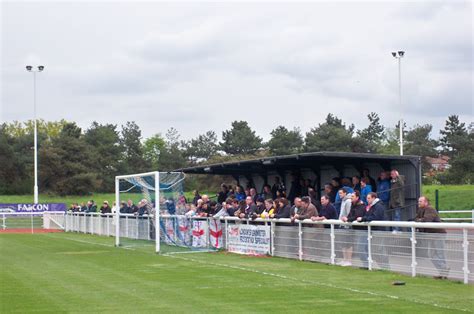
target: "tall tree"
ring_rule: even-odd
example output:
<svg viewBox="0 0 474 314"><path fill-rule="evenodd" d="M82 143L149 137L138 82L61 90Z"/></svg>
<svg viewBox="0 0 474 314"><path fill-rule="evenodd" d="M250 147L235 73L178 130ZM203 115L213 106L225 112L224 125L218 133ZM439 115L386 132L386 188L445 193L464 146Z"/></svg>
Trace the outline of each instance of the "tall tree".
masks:
<svg viewBox="0 0 474 314"><path fill-rule="evenodd" d="M358 136L367 143L369 152L376 153L378 150L384 137L384 133L385 129L383 125L380 124L380 119L377 113L372 112L366 116L369 121L369 125L364 129L357 131Z"/></svg>
<svg viewBox="0 0 474 314"><path fill-rule="evenodd" d="M220 144L221 149L228 154L232 155L243 154L252 154L262 147L262 138L258 137L255 132L251 129L246 121L233 121L231 129L223 132L222 138L223 140Z"/></svg>
<svg viewBox="0 0 474 314"><path fill-rule="evenodd" d="M121 137L120 142L123 149L120 170L123 173L139 173L143 172L148 171L150 167L149 163L145 159L143 153L143 147L141 141L142 136L141 131L139 127L136 123L132 121L128 121L125 125L122 125Z"/></svg>
<svg viewBox="0 0 474 314"><path fill-rule="evenodd" d="M378 149L377 148L378 153L392 155L398 155L400 151L399 140L399 132L397 128L386 128L384 134L381 144Z"/></svg>
<svg viewBox="0 0 474 314"><path fill-rule="evenodd" d="M62 129L67 122L67 121L63 119L59 121L46 121L42 119L37 119L37 126L38 134L40 134L43 140L50 141L54 138L58 137ZM14 121L11 123L5 123L4 131L14 138L23 136L28 135L33 135L34 131L34 120L29 120L25 122Z"/></svg>
<svg viewBox="0 0 474 314"><path fill-rule="evenodd" d="M3 123L1 132L10 148L5 150L5 155L11 149L14 155L13 161L14 167L14 180L9 185L9 193L25 194L32 193L34 170L34 120L29 120L25 122L14 121L10 123ZM38 120L37 126L38 134L38 151L43 146L51 142L52 139L57 137L65 122L64 120L57 122L46 122L43 120ZM40 168L42 167L40 159Z"/></svg>
<svg viewBox="0 0 474 314"><path fill-rule="evenodd" d="M267 144L270 151L272 155L285 155L297 153L302 150L303 142L303 138L299 128L295 128L291 131L283 126L278 126L277 128L271 131L271 138Z"/></svg>
<svg viewBox="0 0 474 314"><path fill-rule="evenodd" d="M398 121L394 128L385 128L381 142L381 144L379 147L378 152L384 154L399 155L400 151L400 131L399 127L400 123ZM405 122L403 124L404 143L407 135L407 126Z"/></svg>
<svg viewBox="0 0 474 314"><path fill-rule="evenodd" d="M416 125L408 131L405 140L405 148L404 153L408 155L417 155L422 157L422 167L423 173L427 172L430 169L431 165L426 161L426 157L433 157L437 156L437 152L436 148L438 145L437 141L430 138L430 134L432 130L432 125L428 124L423 125Z"/></svg>
<svg viewBox="0 0 474 314"><path fill-rule="evenodd" d="M449 183L462 184L473 184L474 182L474 123L471 123L467 129L467 136L463 137L464 138L462 147L450 161L450 167L447 172L447 178Z"/></svg>
<svg viewBox="0 0 474 314"><path fill-rule="evenodd" d="M443 153L447 154L448 156L453 157L460 152L468 138L468 134L465 123L461 123L458 115L449 115L445 125L445 129L440 131L441 134L440 143L443 149Z"/></svg>
<svg viewBox="0 0 474 314"><path fill-rule="evenodd" d="M14 153L15 175L15 181L11 187L16 191L13 193L24 194L33 193L34 161L34 142L33 133L20 133L13 135L7 131L5 133L8 142ZM46 144L44 134L38 131L38 149L41 149L42 146ZM39 159L40 164L39 166L41 170L41 159Z"/></svg>
<svg viewBox="0 0 474 314"><path fill-rule="evenodd" d="M438 144L436 140L431 139L430 134L432 130L432 124L419 125L417 124L407 132L405 139L406 147L406 152L407 154L423 156L436 156L437 152L436 148Z"/></svg>
<svg viewBox="0 0 474 314"><path fill-rule="evenodd" d="M447 183L454 184L474 184L474 162L473 164L474 156L474 150L466 150L459 153L450 163L450 167L446 173L447 179ZM471 141L474 141L474 137L471 137Z"/></svg>
<svg viewBox="0 0 474 314"><path fill-rule="evenodd" d="M20 181L20 177L18 174L15 153L13 149L12 145L14 138L9 135L5 130L6 124L2 124L0 128L0 178L3 178L0 181L0 194L8 194L15 193L19 186L14 186Z"/></svg>
<svg viewBox="0 0 474 314"><path fill-rule="evenodd" d="M186 160L184 156L183 150L181 146L180 135L178 131L174 128L170 128L167 132L165 136L165 145L164 149L160 153L160 162L159 160L160 171L169 171L184 167L186 164Z"/></svg>
<svg viewBox="0 0 474 314"><path fill-rule="evenodd" d="M164 151L166 143L162 136L158 133L145 140L143 145L144 153L144 157L150 164L152 169L159 170L159 164L160 156Z"/></svg>
<svg viewBox="0 0 474 314"><path fill-rule="evenodd" d="M114 177L118 174L120 158L120 155L122 151L120 144L119 132L116 130L117 126L112 124L107 124L103 125L94 121L89 129L85 132L84 136L85 142L91 146L90 154L93 159L93 163L95 171L102 180L99 192L109 192L114 190Z"/></svg>
<svg viewBox="0 0 474 314"><path fill-rule="evenodd" d="M51 191L61 195L78 195L89 194L96 191L100 187L101 181L94 170L94 160L90 153L92 148L84 139L81 129L74 123L66 123L63 128L58 137L51 142L41 148L39 152L39 157L42 161L39 173L40 186L47 191Z"/></svg>
<svg viewBox="0 0 474 314"><path fill-rule="evenodd" d="M189 159L191 163L195 163L199 159L207 160L213 156L216 155L218 147L217 140L217 134L213 131L207 131L206 133L198 135L197 137L192 139L189 141L181 142L184 150L184 155Z"/></svg>
<svg viewBox="0 0 474 314"><path fill-rule="evenodd" d="M355 126L353 124L347 127L342 121L342 120L331 114L328 114L325 122L312 129L306 133L304 150L308 152L328 151L351 152L368 152L367 144L361 139L353 136Z"/></svg>

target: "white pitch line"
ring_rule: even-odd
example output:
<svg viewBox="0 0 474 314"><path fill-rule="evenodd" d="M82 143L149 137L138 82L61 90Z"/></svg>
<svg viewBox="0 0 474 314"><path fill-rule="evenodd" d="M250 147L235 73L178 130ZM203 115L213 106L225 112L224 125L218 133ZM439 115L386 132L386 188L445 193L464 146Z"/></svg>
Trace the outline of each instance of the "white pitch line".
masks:
<svg viewBox="0 0 474 314"><path fill-rule="evenodd" d="M376 292L360 290L358 289L339 286L331 284L314 281L309 281L302 279L295 278L273 273L262 271L231 265L217 263L207 262L190 258L183 257L177 255L163 254L161 256L189 261L207 265L211 265L226 268L230 268L256 273L263 275L275 277L287 280L299 281L304 283L311 284L328 287L336 289L340 289L358 293L365 294L393 299L401 300L423 305L427 305L435 307L440 308L451 310L456 310L466 312L474 312L468 309L464 309L454 308L449 306L426 302L414 299L409 299L397 296L377 293ZM111 245L81 240L63 237L60 239L65 239L77 242L95 245L110 247L116 247L113 245ZM118 247L121 248L135 251L135 249L124 247Z"/></svg>
<svg viewBox="0 0 474 314"><path fill-rule="evenodd" d="M95 245L109 247L115 247L115 245L105 244L101 243L93 242L82 240L75 239L67 237L61 237L61 239L64 239L76 242L82 243Z"/></svg>
<svg viewBox="0 0 474 314"><path fill-rule="evenodd" d="M88 244L101 246L110 247L116 247L115 245L111 244L106 244L94 242L82 240L66 237L61 237L61 239L64 239L76 242ZM136 249L128 246L120 246L118 247L127 250L137 251ZM147 253L146 251L145 253Z"/></svg>
<svg viewBox="0 0 474 314"><path fill-rule="evenodd" d="M182 251L180 252L172 252L161 254L164 256L169 256L177 254L189 254L200 253L204 253L215 252L213 251Z"/></svg>
<svg viewBox="0 0 474 314"><path fill-rule="evenodd" d="M263 275L275 277L287 280L297 281L308 284L311 284L328 287L336 289L345 290L352 292L387 298L392 299L401 300L423 305L427 305L439 308L462 311L465 312L472 312L471 310L465 309L454 308L446 305L442 305L434 303L430 303L414 299L410 299L392 295L376 293L376 292L361 290L354 288L345 287L339 286L332 284L314 281L310 281L273 273L237 266L224 264L216 263L178 256L172 255L163 255L172 258L180 259L188 261L195 262L202 264L216 266L226 268L231 268L249 272L257 273Z"/></svg>

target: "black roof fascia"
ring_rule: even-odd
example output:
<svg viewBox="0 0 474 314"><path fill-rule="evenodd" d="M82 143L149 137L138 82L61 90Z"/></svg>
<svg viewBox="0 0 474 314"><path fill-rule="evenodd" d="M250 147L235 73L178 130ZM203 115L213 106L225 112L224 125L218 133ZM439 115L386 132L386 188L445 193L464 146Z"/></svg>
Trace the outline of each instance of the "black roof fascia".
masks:
<svg viewBox="0 0 474 314"><path fill-rule="evenodd" d="M416 163L420 160L420 156L377 155L379 154L357 153L329 152L319 152L317 153L304 153L293 155L275 156L249 160L237 161L185 168L178 169L173 171L181 171L186 173L205 174L244 174L265 173L270 171L285 170L292 170L296 171L303 168L313 168L319 165L333 165L358 164L370 162L385 163L388 161L399 161L399 160Z"/></svg>

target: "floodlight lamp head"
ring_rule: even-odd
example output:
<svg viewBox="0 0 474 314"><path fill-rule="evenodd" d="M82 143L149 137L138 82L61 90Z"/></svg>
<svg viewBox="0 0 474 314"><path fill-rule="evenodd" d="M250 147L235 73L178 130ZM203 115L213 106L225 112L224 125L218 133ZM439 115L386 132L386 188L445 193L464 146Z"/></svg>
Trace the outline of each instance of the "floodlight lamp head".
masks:
<svg viewBox="0 0 474 314"><path fill-rule="evenodd" d="M405 52L403 51L398 51L399 56L402 57L403 57Z"/></svg>
<svg viewBox="0 0 474 314"><path fill-rule="evenodd" d="M40 72L44 70L44 66L43 65L39 65L41 66L38 66L38 69Z"/></svg>
<svg viewBox="0 0 474 314"><path fill-rule="evenodd" d="M27 71L31 71L32 70L32 66L31 65L27 65L26 68Z"/></svg>
<svg viewBox="0 0 474 314"><path fill-rule="evenodd" d="M392 52L392 56L395 57L396 57L396 52Z"/></svg>

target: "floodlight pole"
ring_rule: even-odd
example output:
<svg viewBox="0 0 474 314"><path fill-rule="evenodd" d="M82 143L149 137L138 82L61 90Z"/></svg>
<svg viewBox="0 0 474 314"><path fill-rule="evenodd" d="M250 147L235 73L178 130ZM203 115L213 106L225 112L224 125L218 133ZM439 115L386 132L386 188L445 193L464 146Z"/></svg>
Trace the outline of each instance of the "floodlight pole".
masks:
<svg viewBox="0 0 474 314"><path fill-rule="evenodd" d="M37 66L37 67L36 71L32 66L28 65L27 64L26 68L28 72L32 72L33 74L33 81L34 85L33 92L34 116L34 204L38 204L38 165L37 154L38 156L37 147L37 122L36 89L36 73L42 72L44 70L44 66Z"/></svg>
<svg viewBox="0 0 474 314"><path fill-rule="evenodd" d="M392 56L398 59L399 80L399 104L400 114L399 127L400 147L400 155L403 156L403 113L402 106L401 85L401 57L402 59L405 53L404 51L399 51L397 52L392 52Z"/></svg>

